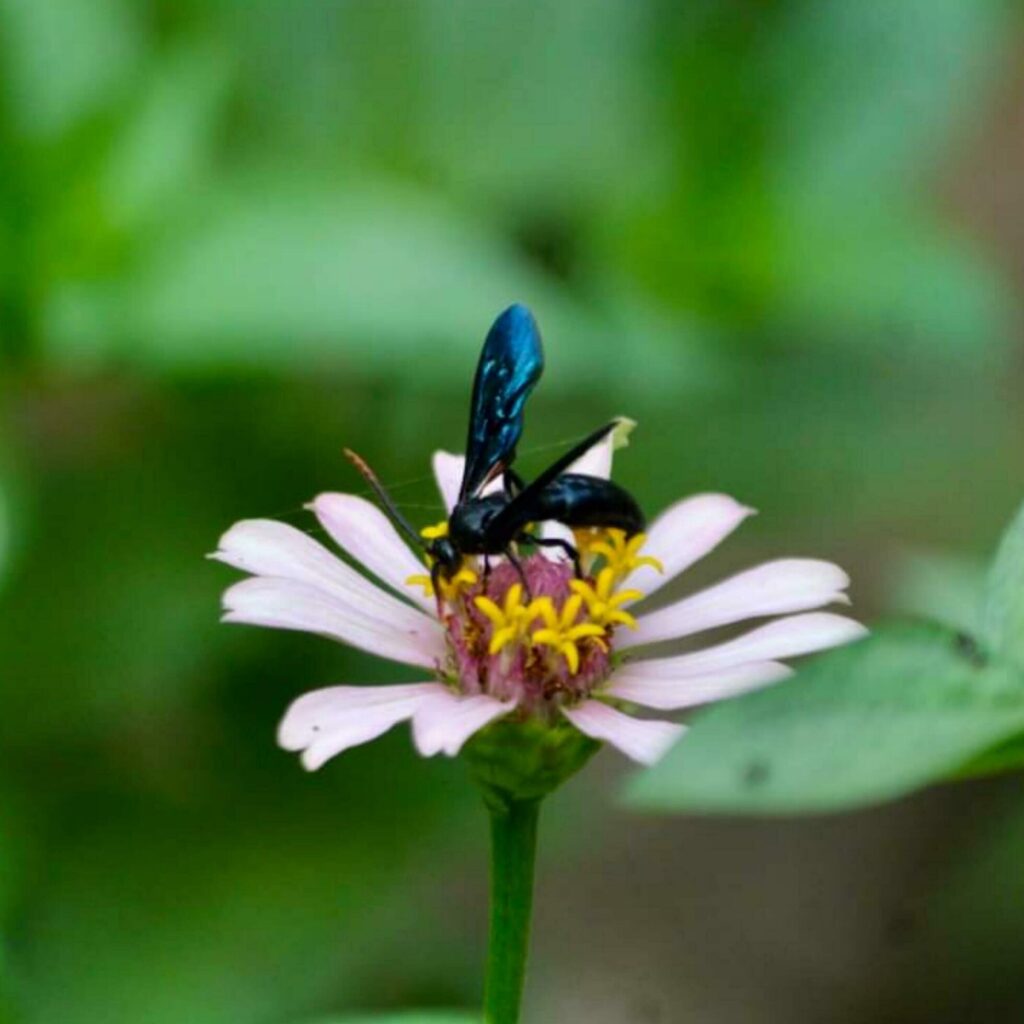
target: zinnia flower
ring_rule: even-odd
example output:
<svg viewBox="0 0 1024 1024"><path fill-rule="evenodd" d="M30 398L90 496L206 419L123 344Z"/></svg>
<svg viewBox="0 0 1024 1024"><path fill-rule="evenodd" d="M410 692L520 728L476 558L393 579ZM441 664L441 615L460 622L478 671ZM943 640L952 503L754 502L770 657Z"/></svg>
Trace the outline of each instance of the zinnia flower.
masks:
<svg viewBox="0 0 1024 1024"><path fill-rule="evenodd" d="M540 548L522 561L525 582L507 561L495 558L489 573L473 558L434 595L429 572L376 505L354 494L326 493L309 506L328 535L373 581L314 539L290 525L263 519L241 521L226 531L213 557L252 575L224 593L224 621L319 633L386 659L419 667L428 679L401 685L342 685L311 691L292 703L279 727L278 742L287 750L302 752L302 763L311 771L350 747L370 741L404 720L411 720L414 742L421 755L456 755L474 734L501 718L563 727L564 720L591 739L609 743L637 762L654 763L685 729L672 721L634 717L634 708L674 711L726 698L784 678L792 672L781 660L851 641L866 632L856 621L818 609L847 599L848 576L834 563L790 557L763 564L651 611L637 605L714 549L753 512L724 494L699 494L672 505L653 521L647 533L627 538L620 530L579 530L574 537L585 571L579 579L563 554ZM723 643L671 656L649 656L649 646L768 616L783 616ZM432 464L445 505L450 513L462 477L463 457L438 451ZM608 477L616 438L610 435L573 466L571 471ZM426 538L444 533L444 523L423 531Z"/></svg>

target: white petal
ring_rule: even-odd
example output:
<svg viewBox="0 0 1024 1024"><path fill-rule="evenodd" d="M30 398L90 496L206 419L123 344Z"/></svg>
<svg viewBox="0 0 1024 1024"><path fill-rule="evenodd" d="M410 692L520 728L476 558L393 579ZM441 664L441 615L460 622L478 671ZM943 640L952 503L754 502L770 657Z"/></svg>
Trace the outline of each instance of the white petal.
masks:
<svg viewBox="0 0 1024 1024"><path fill-rule="evenodd" d="M432 464L436 480L444 502L447 513L450 514L457 501L465 466L465 457L439 450L434 453ZM503 477L499 475L488 482L480 491L480 495L487 495L499 490L504 486Z"/></svg>
<svg viewBox="0 0 1024 1024"><path fill-rule="evenodd" d="M752 618L808 610L839 601L849 603L843 592L850 582L847 574L835 564L811 559L783 559L764 564L734 576L715 586L640 617L637 630L621 637L618 646L623 649L688 635Z"/></svg>
<svg viewBox="0 0 1024 1024"><path fill-rule="evenodd" d="M406 583L409 576L426 573L425 565L413 553L383 512L371 502L358 496L327 492L318 496L310 506L335 542L354 559L399 593L432 611L436 607L433 599L424 596L421 590Z"/></svg>
<svg viewBox="0 0 1024 1024"><path fill-rule="evenodd" d="M679 656L632 661L622 668L626 675L662 678L679 678L705 674L749 662L793 657L841 645L863 637L869 632L865 627L851 619L828 612L813 612L779 619L719 645Z"/></svg>
<svg viewBox="0 0 1024 1024"><path fill-rule="evenodd" d="M576 543L572 530L560 523L553 521L545 521L540 528L540 536L546 539L560 539L575 547ZM551 546L543 549L545 556L551 560L568 561L568 556L564 550L558 547Z"/></svg>
<svg viewBox="0 0 1024 1024"><path fill-rule="evenodd" d="M302 761L307 770L315 770L332 757L349 748L377 738L396 724L411 717L417 708L443 686L437 682L391 686L339 686L318 690L304 695L292 703L279 726L277 743L285 749L293 751L304 750Z"/></svg>
<svg viewBox="0 0 1024 1024"><path fill-rule="evenodd" d="M581 474L606 479L611 477L613 454L614 450L620 446L614 429L567 468L566 473Z"/></svg>
<svg viewBox="0 0 1024 1024"><path fill-rule="evenodd" d="M663 710L677 710L727 698L792 676L792 670L780 662L763 662L752 662L706 674L680 678L633 675L628 668L615 675L610 686L602 692L606 695L630 701L643 706Z"/></svg>
<svg viewBox="0 0 1024 1024"><path fill-rule="evenodd" d="M423 756L432 756L440 752L454 757L471 736L493 720L511 711L515 705L501 701L486 695L458 696L443 687L417 709L413 719L413 736L416 747Z"/></svg>
<svg viewBox="0 0 1024 1024"><path fill-rule="evenodd" d="M615 428L569 467L566 472L586 475L606 479L611 477L613 452L627 444L626 438L634 425L633 421L622 419L625 429ZM540 535L545 538L555 538L563 540L575 547L574 535L570 528L554 521L545 521L540 528ZM555 560L567 560L567 556L561 548L550 547L545 550L546 557Z"/></svg>
<svg viewBox="0 0 1024 1024"><path fill-rule="evenodd" d="M372 610L382 618L409 607L369 581L316 541L303 532L289 525L271 520L246 520L235 524L222 536L217 550L211 557L251 574L305 582L336 595L339 599L362 610Z"/></svg>
<svg viewBox="0 0 1024 1024"><path fill-rule="evenodd" d="M394 612L378 616L373 608L360 609L331 593L306 583L270 577L254 577L233 585L223 595L224 621L311 632L336 639L382 657L404 663L433 668L444 656L443 630L439 623L396 601Z"/></svg>
<svg viewBox="0 0 1024 1024"><path fill-rule="evenodd" d="M278 728L277 739L279 746L290 751L302 750L321 738L330 729L362 712L382 707L403 707L412 700L414 706L435 691L444 689L441 684L432 682L394 685L349 685L328 687L303 694L290 705Z"/></svg>
<svg viewBox="0 0 1024 1024"><path fill-rule="evenodd" d="M432 465L436 481L448 514L450 514L456 503L464 473L465 457L442 450L438 450L433 454Z"/></svg>
<svg viewBox="0 0 1024 1024"><path fill-rule="evenodd" d="M662 574L650 566L643 566L631 574L626 585L649 595L709 553L755 511L724 494L709 493L690 497L670 506L650 524L642 554L652 556L660 560L665 570Z"/></svg>
<svg viewBox="0 0 1024 1024"><path fill-rule="evenodd" d="M573 708L562 708L562 712L577 729L594 739L611 743L627 756L640 763L650 765L657 761L685 730L683 726L669 722L637 719L616 710L596 700L587 700Z"/></svg>

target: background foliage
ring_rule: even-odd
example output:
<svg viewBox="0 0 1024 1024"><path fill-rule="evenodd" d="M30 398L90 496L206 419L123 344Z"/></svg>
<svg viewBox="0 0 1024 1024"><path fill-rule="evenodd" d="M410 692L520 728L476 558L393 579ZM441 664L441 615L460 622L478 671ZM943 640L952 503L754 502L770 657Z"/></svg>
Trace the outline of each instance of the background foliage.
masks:
<svg viewBox="0 0 1024 1024"><path fill-rule="evenodd" d="M524 459L528 469L614 411L641 421L621 475L652 512L685 491L725 490L764 511L706 570L717 575L761 557L798 552L835 558L853 571L858 615L910 611L974 629L982 563L1023 492L1020 302L1024 253L1022 22L1016 5L998 0L743 0L543 2L260 0L0 0L0 999L12 1020L69 1024L285 1024L363 1010L474 1003L484 934L483 822L459 764L418 762L400 733L308 777L272 746L273 727L288 699L314 684L400 679L398 671L322 640L217 626L217 596L231 575L200 557L235 518L269 514L311 527L301 505L320 490L355 488L340 447L363 451L422 522L440 515L423 467L432 448L461 445L470 375L486 325L514 298L534 308L546 336L549 370L531 405ZM612 798L624 767L609 752L549 806L529 1011L537 1021L957 1021L1018 1016L1024 1003L1016 968L1024 951L1020 782L970 782L873 811L805 822L621 818Z"/></svg>

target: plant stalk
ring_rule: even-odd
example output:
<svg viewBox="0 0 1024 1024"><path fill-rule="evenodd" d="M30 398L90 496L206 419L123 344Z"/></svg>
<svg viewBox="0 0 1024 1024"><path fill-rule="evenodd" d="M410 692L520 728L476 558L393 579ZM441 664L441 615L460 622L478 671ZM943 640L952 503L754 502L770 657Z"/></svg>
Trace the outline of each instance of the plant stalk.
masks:
<svg viewBox="0 0 1024 1024"><path fill-rule="evenodd" d="M511 800L500 805L491 806L491 896L489 947L484 1003L486 1024L518 1024L525 977L532 903L539 800Z"/></svg>

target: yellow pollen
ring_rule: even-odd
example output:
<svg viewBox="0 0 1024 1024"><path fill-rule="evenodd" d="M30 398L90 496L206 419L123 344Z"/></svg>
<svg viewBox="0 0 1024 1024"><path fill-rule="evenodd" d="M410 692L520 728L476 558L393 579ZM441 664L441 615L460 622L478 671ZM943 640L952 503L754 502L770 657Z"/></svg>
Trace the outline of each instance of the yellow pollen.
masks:
<svg viewBox="0 0 1024 1024"><path fill-rule="evenodd" d="M432 540L448 536L449 529L447 520L442 520L436 524L424 527L420 531L420 535L425 539Z"/></svg>
<svg viewBox="0 0 1024 1024"><path fill-rule="evenodd" d="M606 628L619 624L635 629L637 624L635 617L621 608L624 603L639 600L644 594L636 589L628 589L615 592L615 576L612 568L607 566L601 570L594 584L581 580L571 580L569 585L575 595L586 604L588 616L601 627Z"/></svg>
<svg viewBox="0 0 1024 1024"><path fill-rule="evenodd" d="M465 589L474 585L478 582L478 575L470 569L463 567L449 579L441 576L439 582L442 597L445 602L450 604L460 597ZM435 592L431 576L427 574L415 574L406 578L405 583L410 586L421 586L426 597L434 596Z"/></svg>
<svg viewBox="0 0 1024 1024"><path fill-rule="evenodd" d="M502 607L488 597L480 595L474 598L475 605L492 623L492 634L488 649L489 655L495 655L507 647L518 643L525 638L531 625L541 614L541 608L544 602L550 603L550 598L536 598L528 604L523 603L523 587L519 582L508 587Z"/></svg>
<svg viewBox="0 0 1024 1024"><path fill-rule="evenodd" d="M656 557L639 554L647 538L643 532L628 538L624 530L617 528L593 528L574 531L575 540L582 559L589 565L599 557L603 559L605 569L611 569L616 583L622 581L638 568L648 566L663 574L665 568Z"/></svg>
<svg viewBox="0 0 1024 1024"><path fill-rule="evenodd" d="M580 664L579 642L586 639L598 641L603 649L607 649L603 640L604 628L596 622L577 622L585 600L578 594L574 594L565 601L560 613L556 613L553 603L550 598L540 598L540 616L544 622L544 627L533 632L531 638L534 644L552 647L565 658L570 674L576 674Z"/></svg>

